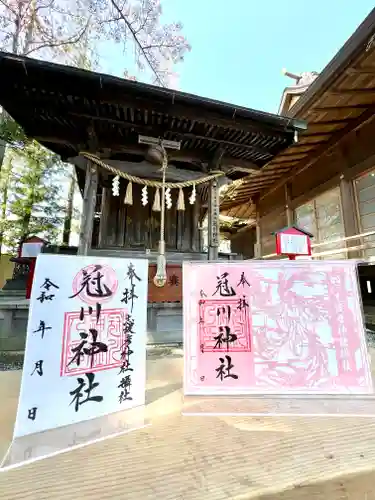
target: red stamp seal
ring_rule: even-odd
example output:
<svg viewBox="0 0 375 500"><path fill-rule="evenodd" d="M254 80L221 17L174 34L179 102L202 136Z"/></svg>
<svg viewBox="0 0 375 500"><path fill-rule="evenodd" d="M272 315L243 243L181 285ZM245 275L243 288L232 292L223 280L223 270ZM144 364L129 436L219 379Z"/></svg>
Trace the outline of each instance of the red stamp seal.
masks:
<svg viewBox="0 0 375 500"><path fill-rule="evenodd" d="M106 310L102 310L99 321L96 321L95 315L85 317L81 319L80 312L65 312L64 321L63 340L60 373L61 376L69 376L83 374L89 371L91 373L114 368L121 367L123 362L122 355L126 347L127 334L124 330L124 324L128 315L125 309L110 309Z"/></svg>
<svg viewBox="0 0 375 500"><path fill-rule="evenodd" d="M115 272L111 267L106 265L92 264L80 270L74 278L72 284L73 294L70 298L78 297L85 303L89 305L102 304L111 300L114 296L118 287L118 280Z"/></svg>
<svg viewBox="0 0 375 500"><path fill-rule="evenodd" d="M200 300L198 304L199 310L199 318L198 325L200 352L251 352L251 323L249 311L249 302L248 298L244 296L240 298L229 298L225 300L211 299Z"/></svg>

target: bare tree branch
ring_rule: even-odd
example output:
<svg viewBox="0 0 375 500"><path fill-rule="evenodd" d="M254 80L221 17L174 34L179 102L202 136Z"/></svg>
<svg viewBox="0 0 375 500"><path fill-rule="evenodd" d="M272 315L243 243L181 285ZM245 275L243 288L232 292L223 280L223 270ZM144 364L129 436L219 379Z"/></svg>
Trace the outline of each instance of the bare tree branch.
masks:
<svg viewBox="0 0 375 500"><path fill-rule="evenodd" d="M51 40L47 42L41 43L37 46L30 50L24 53L24 55L28 56L32 53L45 48L54 48L66 45L73 45L79 42L84 36L87 31L90 24L90 18L81 32L70 38L66 40L61 40L55 42ZM32 42L35 44L36 42Z"/></svg>
<svg viewBox="0 0 375 500"><path fill-rule="evenodd" d="M10 7L9 4L7 4L4 0L0 0L0 3L14 15L17 16L17 12Z"/></svg>
<svg viewBox="0 0 375 500"><path fill-rule="evenodd" d="M127 20L118 6L115 0L111 0L112 5L114 6L118 13L121 18L124 22L131 33L135 42L139 48L145 59L150 68L154 74L156 79L161 86L165 88L165 86L158 74L147 54L145 49L144 49L137 36L137 34L131 25Z"/></svg>

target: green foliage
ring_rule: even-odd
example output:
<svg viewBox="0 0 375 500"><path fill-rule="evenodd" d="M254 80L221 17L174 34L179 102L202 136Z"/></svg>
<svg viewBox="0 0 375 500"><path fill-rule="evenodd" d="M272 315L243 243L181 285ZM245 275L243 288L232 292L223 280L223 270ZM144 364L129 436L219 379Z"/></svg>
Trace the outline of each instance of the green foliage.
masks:
<svg viewBox="0 0 375 500"><path fill-rule="evenodd" d="M10 147L4 166L1 173L0 182L2 198L2 217L1 221L2 243L14 251L17 247L20 239L32 235L38 235L56 244L59 235L64 217L65 203L61 195L61 179L67 172L67 166L62 163L58 157L35 141L27 138L22 129L10 118L6 118L0 126L0 136L5 139Z"/></svg>

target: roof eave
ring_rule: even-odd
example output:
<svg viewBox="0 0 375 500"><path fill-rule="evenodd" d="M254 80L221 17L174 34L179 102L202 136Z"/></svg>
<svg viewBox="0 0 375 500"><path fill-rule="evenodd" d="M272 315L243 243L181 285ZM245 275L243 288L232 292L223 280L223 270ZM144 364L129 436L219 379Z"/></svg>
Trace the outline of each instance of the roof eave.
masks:
<svg viewBox="0 0 375 500"><path fill-rule="evenodd" d="M361 50L365 50L368 42L371 37L375 32L375 7L353 34L328 64L320 74L313 82L305 92L289 110L287 116L293 118L297 116L302 116L305 111L316 101L319 96L328 89L332 81L336 76L338 72L342 72L353 60Z"/></svg>
<svg viewBox="0 0 375 500"><path fill-rule="evenodd" d="M232 103L223 102L187 93L140 82L129 80L106 74L99 73L79 68L29 58L0 51L0 64L2 60L15 61L25 67L25 72L28 65L48 71L52 71L59 72L95 82L101 88L107 84L120 85L125 89L149 93L151 98L162 97L167 98L172 105L178 102L183 105L192 106L198 108L202 106L208 108L215 112L224 114L227 116L232 116L234 121L237 115L244 119L262 122L279 129L281 131L288 131L301 130L300 122L294 122L293 118L278 115L236 105Z"/></svg>

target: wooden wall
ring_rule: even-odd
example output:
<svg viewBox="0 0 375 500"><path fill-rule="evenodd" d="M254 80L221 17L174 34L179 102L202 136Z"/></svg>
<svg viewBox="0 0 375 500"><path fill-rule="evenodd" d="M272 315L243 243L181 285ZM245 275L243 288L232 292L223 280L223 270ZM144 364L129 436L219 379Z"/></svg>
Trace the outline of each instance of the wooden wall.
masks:
<svg viewBox="0 0 375 500"><path fill-rule="evenodd" d="M269 214L265 216L260 219L260 234L261 254L262 256L272 254L276 252L276 238L273 233L287 226L287 217L285 209L283 210L278 210Z"/></svg>
<svg viewBox="0 0 375 500"><path fill-rule="evenodd" d="M256 242L256 231L254 226L245 230L240 231L233 235L232 235L230 239L231 243L231 251L239 255L242 255L244 259L250 259L254 258L254 245Z"/></svg>
<svg viewBox="0 0 375 500"><path fill-rule="evenodd" d="M157 250L160 237L160 212L152 211L155 193L155 189L148 189L148 204L144 207L141 202L141 194L142 186L133 184L133 205L124 205L124 201L126 184L124 182L120 187L120 196L116 197L110 196L109 200L108 215L106 233L102 246L115 246L136 249L146 248L152 250ZM173 251L191 252L200 251L200 237L198 228L199 220L199 210L200 202L198 192L195 205L190 205L188 198L191 190L184 190L185 198L185 211L177 211L177 204L178 190L171 190L172 198L172 209L166 210L165 231L166 250Z"/></svg>

